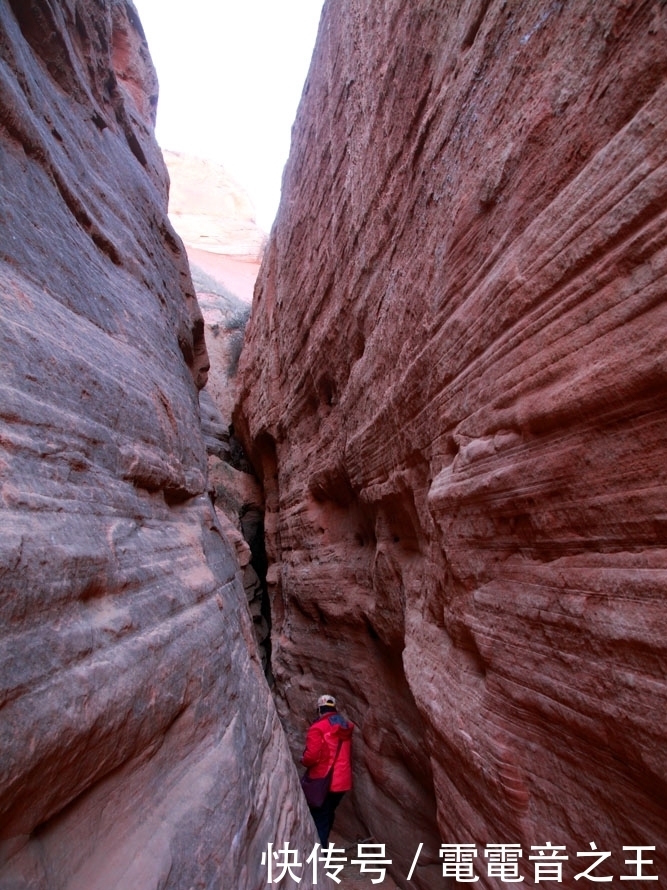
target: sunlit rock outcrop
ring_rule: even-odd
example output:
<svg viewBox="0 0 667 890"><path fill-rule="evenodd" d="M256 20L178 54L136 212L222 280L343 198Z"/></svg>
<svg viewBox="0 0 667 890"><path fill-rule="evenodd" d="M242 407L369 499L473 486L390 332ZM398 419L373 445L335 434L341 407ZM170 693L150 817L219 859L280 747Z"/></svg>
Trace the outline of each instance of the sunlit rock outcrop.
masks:
<svg viewBox="0 0 667 890"><path fill-rule="evenodd" d="M423 886L442 887L437 843L475 843L477 886L496 887L483 852L487 843L517 843L523 851L519 872L532 882L531 844L565 845L564 885L592 863L576 854L594 844L613 855L595 875L636 875L628 845L654 846L643 874L667 876L666 680L667 526L665 522L667 446L667 300L667 5L655 3L418 2L328 2L295 128L279 215L260 276L240 370L244 383L236 421L264 486L273 619L273 662L282 713L296 755L314 692L327 688L359 725L354 802L345 804L348 823L387 843L403 877L420 842L427 844L415 877Z"/></svg>
<svg viewBox="0 0 667 890"><path fill-rule="evenodd" d="M221 255L256 258L261 254L266 238L265 234L256 223L254 206L245 190L226 170L221 164L212 160L174 151L164 151L164 158L170 177L169 215L186 246Z"/></svg>
<svg viewBox="0 0 667 890"><path fill-rule="evenodd" d="M207 493L206 458L197 397L208 368L203 329L184 251L167 218L167 174L153 136L157 83L136 11L130 2L4 2L0 2L0 542L0 886L5 890L143 890L266 886L261 854L271 842L309 851L316 838L262 671L234 551L225 538Z"/></svg>
<svg viewBox="0 0 667 890"><path fill-rule="evenodd" d="M222 165L211 160L173 151L164 151L164 158L170 177L169 212L170 219L183 241L190 260L194 281L206 293L207 278L223 284L244 302L250 302L267 235L256 223L255 210L247 193Z"/></svg>

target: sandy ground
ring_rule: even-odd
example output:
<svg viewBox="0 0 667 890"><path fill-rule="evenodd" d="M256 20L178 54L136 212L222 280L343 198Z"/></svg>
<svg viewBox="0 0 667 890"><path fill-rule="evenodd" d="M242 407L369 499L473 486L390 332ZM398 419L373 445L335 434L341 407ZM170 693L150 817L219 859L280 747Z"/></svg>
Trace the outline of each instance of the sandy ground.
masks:
<svg viewBox="0 0 667 890"><path fill-rule="evenodd" d="M186 250L191 263L201 268L204 272L223 284L244 302L251 303L255 281L259 270L260 264L256 257L241 257L215 253L187 246Z"/></svg>

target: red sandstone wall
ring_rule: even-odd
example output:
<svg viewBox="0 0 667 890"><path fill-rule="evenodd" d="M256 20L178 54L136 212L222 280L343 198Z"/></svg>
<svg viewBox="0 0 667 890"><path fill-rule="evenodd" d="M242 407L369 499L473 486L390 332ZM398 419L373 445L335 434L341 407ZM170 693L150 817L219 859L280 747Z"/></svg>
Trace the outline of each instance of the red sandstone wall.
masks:
<svg viewBox="0 0 667 890"><path fill-rule="evenodd" d="M622 845L658 845L648 872L667 880L666 638L667 294L667 6L652 2L486 2L328 1L295 130L279 217L263 264L241 368L244 385L236 420L266 487L274 621L273 652L280 706L296 754L314 693L332 690L358 725L355 807L347 822L389 844L404 876L418 843L457 842L477 843L479 886L498 886L486 877L485 843L520 842L527 885L533 874L529 846L549 842L568 846L564 885L591 862L575 856L592 842L613 854L606 875L633 874ZM424 886L442 887L441 865L417 871Z"/></svg>
<svg viewBox="0 0 667 890"><path fill-rule="evenodd" d="M260 665L237 562L221 531L207 495L206 456L200 428L197 389L207 375L202 318L196 303L183 247L167 219L167 174L153 135L157 84L137 14L130 2L1 1L0 12L0 886L5 890L171 890L238 888L257 890L267 883L260 856L268 843L287 843L309 852L316 838Z"/></svg>

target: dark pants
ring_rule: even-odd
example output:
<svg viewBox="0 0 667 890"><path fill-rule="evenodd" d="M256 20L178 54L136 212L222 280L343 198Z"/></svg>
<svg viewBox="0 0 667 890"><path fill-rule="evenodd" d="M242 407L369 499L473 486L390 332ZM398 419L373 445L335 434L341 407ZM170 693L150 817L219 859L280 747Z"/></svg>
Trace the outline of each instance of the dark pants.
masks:
<svg viewBox="0 0 667 890"><path fill-rule="evenodd" d="M329 791L322 807L310 807L310 811L316 826L322 847L328 846L329 840L329 835L332 828L336 809L344 796L345 792L333 792Z"/></svg>

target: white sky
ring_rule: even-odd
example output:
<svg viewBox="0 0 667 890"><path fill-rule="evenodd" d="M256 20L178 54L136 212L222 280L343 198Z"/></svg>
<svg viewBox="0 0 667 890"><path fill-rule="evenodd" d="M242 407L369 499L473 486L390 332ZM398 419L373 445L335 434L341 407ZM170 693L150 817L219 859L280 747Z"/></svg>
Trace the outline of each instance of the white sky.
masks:
<svg viewBox="0 0 667 890"><path fill-rule="evenodd" d="M133 0L143 25L160 84L156 133L161 147L219 161L246 190L255 206L258 225L269 231L279 202L282 171L289 152L291 130L312 55L323 0L187 0Z"/></svg>

